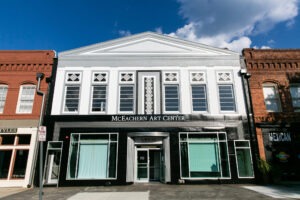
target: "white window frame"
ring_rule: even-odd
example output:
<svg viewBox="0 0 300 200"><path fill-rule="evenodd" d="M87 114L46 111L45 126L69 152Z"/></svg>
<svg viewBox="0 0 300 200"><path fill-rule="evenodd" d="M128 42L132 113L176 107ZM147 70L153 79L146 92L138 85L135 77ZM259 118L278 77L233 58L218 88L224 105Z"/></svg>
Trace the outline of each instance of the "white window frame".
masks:
<svg viewBox="0 0 300 200"><path fill-rule="evenodd" d="M1 115L4 111L4 109L6 101L8 89L8 86L4 84L1 84L0 87L0 92L1 90L0 95L1 93L0 98L0 113Z"/></svg>
<svg viewBox="0 0 300 200"><path fill-rule="evenodd" d="M119 137L119 133L115 132L107 133L101 132L99 133L71 133L70 138L70 144L68 152L67 170L66 171L66 180L116 180L118 176L118 159L119 151L118 153ZM69 171L69 166L71 150L71 139L73 134L75 135L79 135L79 139L77 142L79 146L80 142L80 136L83 135L107 135L109 136L108 145L110 146L111 143L116 143L116 156L115 177L113 178L100 178L94 179L76 178L72 178L68 177ZM111 135L115 135L117 136L116 141L112 141L111 139ZM110 151L108 149L108 160L107 164L109 167L109 155ZM77 160L78 162L78 157L79 151L78 149L77 156ZM109 169L108 167L106 173L109 173ZM77 170L77 166L76 167L76 172ZM76 161L77 165L79 165L78 164Z"/></svg>
<svg viewBox="0 0 300 200"><path fill-rule="evenodd" d="M265 107L267 112L281 112L282 110L281 103L281 99L279 95L278 88L277 84L273 83L264 83L262 89L264 100ZM270 110L267 108L266 101L270 101L268 100L275 100L277 102L277 106L278 110L274 111L276 110ZM265 95L264 88L274 88L274 94L275 98L265 98Z"/></svg>
<svg viewBox="0 0 300 200"><path fill-rule="evenodd" d="M124 114L134 114L136 109L136 92L135 85L133 84L120 84L119 87L118 103L118 112ZM124 87L132 87L133 89L133 106L132 111L121 111L121 88Z"/></svg>
<svg viewBox="0 0 300 200"><path fill-rule="evenodd" d="M300 112L300 106L298 107L297 108L294 104L294 100L299 101L300 101L300 88L300 84L291 84L290 87L290 92L292 101L292 105L294 109L295 112ZM292 94L291 89L293 88L297 88L298 90L299 95L298 93L298 95L299 97L293 97Z"/></svg>
<svg viewBox="0 0 300 200"><path fill-rule="evenodd" d="M235 155L236 167L238 178L253 178L255 177L254 173L253 162L251 149L251 145L249 140L234 140L234 145ZM239 169L237 155L237 149L249 149L250 154L251 164L253 175L253 176L244 177L239 175ZM236 142L246 142L248 143L248 147L238 147L236 146Z"/></svg>
<svg viewBox="0 0 300 200"><path fill-rule="evenodd" d="M64 93L63 100L62 113L65 114L75 114L79 113L80 107L81 96L81 92L82 86L81 87L82 79L82 72L80 71L67 71L65 75L65 80ZM79 87L78 103L77 110L78 111L67 111L65 110L66 106L66 102L67 88L69 87ZM68 81L69 74L79 74L79 80L77 81Z"/></svg>
<svg viewBox="0 0 300 200"><path fill-rule="evenodd" d="M227 83L229 84L221 83L223 84L218 84L218 93L219 105L219 109L221 113L236 113L237 111L237 106L236 97L234 89L234 87L233 83ZM234 110L222 110L221 103L220 90L220 86L230 86L232 90L232 94L233 98L232 98L234 102Z"/></svg>
<svg viewBox="0 0 300 200"><path fill-rule="evenodd" d="M65 85L64 93L63 106L63 113L65 114L72 113L70 114L79 113L80 106L81 92L81 85L77 84L74 84L70 85ZM67 111L65 110L66 106L66 98L68 87L79 87L78 101L77 110L75 111Z"/></svg>
<svg viewBox="0 0 300 200"><path fill-rule="evenodd" d="M163 95L163 113L172 114L177 114L181 112L181 97L180 84L180 79L179 72L177 71L164 71L162 72L163 76ZM177 86L178 100L178 110L176 111L167 111L166 108L166 89L165 91L166 86L175 86L173 85ZM168 72L169 73L175 74L176 80L166 80Z"/></svg>
<svg viewBox="0 0 300 200"><path fill-rule="evenodd" d="M34 102L36 90L36 85L30 84L23 84L25 85L21 85L20 88L18 98L17 108L16 113L19 114L31 114L34 106ZM25 100L23 99L22 98L22 94L24 90L27 87L32 87L32 89L34 88L33 96L31 95L30 94L30 99L28 101L30 100L32 103L31 102L31 107L30 111L28 110L24 111L20 111L21 106L23 106L22 103Z"/></svg>
<svg viewBox="0 0 300 200"><path fill-rule="evenodd" d="M89 112L95 114L103 114L107 113L108 103L108 77L109 79L108 74L109 76L108 72L98 71L92 73L92 81L90 102L90 107ZM94 98L93 96L94 88L99 86L101 87L105 87L105 103L104 110L98 111L93 111L93 102ZM94 81L94 77L96 73L105 74L106 74L106 79L105 81L97 82L99 81Z"/></svg>
<svg viewBox="0 0 300 200"><path fill-rule="evenodd" d="M192 112L195 113L207 113L208 111L208 101L207 88L206 84L191 84L191 91L190 89L191 93L191 98ZM205 100L206 106L206 110L198 111L200 110L195 110L194 108L194 104L193 100L194 102L193 93L193 87L204 87ZM195 98L195 100L201 99L203 98Z"/></svg>
<svg viewBox="0 0 300 200"><path fill-rule="evenodd" d="M181 112L181 105L180 90L180 85L178 84L164 84L163 89L163 105L164 113L166 113L173 114L171 113L177 114ZM166 108L166 89L164 89L168 86L175 86L177 87L178 103L178 110L176 111L167 111Z"/></svg>
<svg viewBox="0 0 300 200"><path fill-rule="evenodd" d="M136 103L137 99L136 94L136 72L134 71L119 71L119 78L118 97L118 113L123 114L135 114L136 112ZM129 86L133 88L133 106L132 111L121 111L121 87L123 87L124 85L124 87ZM132 80L122 80L122 74L132 74Z"/></svg>
<svg viewBox="0 0 300 200"><path fill-rule="evenodd" d="M91 90L91 96L90 100L91 98L90 107L90 113L97 114L97 113L101 114L105 114L107 111L107 96L108 92L107 89L107 85L102 85L98 84L100 85L92 85ZM105 89L105 106L103 108L101 104L101 107L102 109L99 111L93 111L93 105L94 95L94 91L95 87L104 87ZM104 98L96 98L99 99L104 99Z"/></svg>
<svg viewBox="0 0 300 200"><path fill-rule="evenodd" d="M179 138L178 137L179 143L179 152L180 170L180 178L186 180L204 180L208 179L212 180L227 179L231 179L231 169L229 153L228 145L228 141L226 132L179 132ZM221 167L220 170L221 175L223 174L222 171L221 155L220 148L219 149L220 142L224 142L226 145L227 157L227 161L229 173L229 176L227 177L190 177L192 176L187 177L183 177L182 174L182 165L181 160L182 162L181 155L181 143L185 141L181 141L181 137L180 136L182 134L187 134L187 138L189 138L189 135L192 134L200 134L198 135L205 134L216 134L217 136L218 149L220 166ZM225 137L225 139L220 139L220 134L223 134ZM187 143L193 143L193 141L189 142L188 140ZM189 155L189 151L188 149L188 153ZM190 167L190 162L189 165ZM190 169L189 170L190 172Z"/></svg>

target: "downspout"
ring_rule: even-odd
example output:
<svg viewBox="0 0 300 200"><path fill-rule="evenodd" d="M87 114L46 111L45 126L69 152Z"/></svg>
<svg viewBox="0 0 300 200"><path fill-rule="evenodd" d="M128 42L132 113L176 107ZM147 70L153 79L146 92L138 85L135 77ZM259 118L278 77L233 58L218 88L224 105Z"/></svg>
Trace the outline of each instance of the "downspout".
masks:
<svg viewBox="0 0 300 200"><path fill-rule="evenodd" d="M242 80L244 97L245 97L246 108L248 127L250 137L251 151L253 163L254 176L257 177L258 173L257 162L258 164L258 153L257 155L258 149L256 137L256 131L254 121L252 102L252 100L249 83L249 79L251 76L251 74L247 72L246 65L243 57L242 56L240 60L242 68L240 71L241 76Z"/></svg>

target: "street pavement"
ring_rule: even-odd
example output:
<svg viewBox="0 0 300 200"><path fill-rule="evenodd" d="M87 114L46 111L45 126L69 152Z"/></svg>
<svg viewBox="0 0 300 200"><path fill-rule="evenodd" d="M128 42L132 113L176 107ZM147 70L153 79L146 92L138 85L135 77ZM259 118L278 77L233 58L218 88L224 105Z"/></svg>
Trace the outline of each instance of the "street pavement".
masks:
<svg viewBox="0 0 300 200"><path fill-rule="evenodd" d="M266 186L252 185L230 184L191 185L175 185L156 183L149 183L147 184L137 184L121 186L106 186L84 187L44 187L43 190L44 194L42 199L47 200L86 200L84 199L93 200L132 200L189 200L202 199L200 200L212 199L229 200L234 199L257 200L275 199L279 198L284 199L300 199L300 185L280 185ZM4 200L24 200L39 199L39 188L33 188L20 191L15 194L10 194L8 191L6 197L0 198ZM4 190L1 187L0 194L9 190Z"/></svg>

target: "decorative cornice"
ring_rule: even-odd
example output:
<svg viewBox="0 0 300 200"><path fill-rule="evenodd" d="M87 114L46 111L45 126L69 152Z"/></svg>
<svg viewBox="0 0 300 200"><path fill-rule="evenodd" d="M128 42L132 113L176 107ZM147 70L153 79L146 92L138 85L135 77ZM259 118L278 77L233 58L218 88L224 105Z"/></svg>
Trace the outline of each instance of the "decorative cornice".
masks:
<svg viewBox="0 0 300 200"><path fill-rule="evenodd" d="M47 71L51 72L53 64L19 64L7 63L9 64L0 64L0 71L5 72L22 71L27 71L31 72L40 71Z"/></svg>

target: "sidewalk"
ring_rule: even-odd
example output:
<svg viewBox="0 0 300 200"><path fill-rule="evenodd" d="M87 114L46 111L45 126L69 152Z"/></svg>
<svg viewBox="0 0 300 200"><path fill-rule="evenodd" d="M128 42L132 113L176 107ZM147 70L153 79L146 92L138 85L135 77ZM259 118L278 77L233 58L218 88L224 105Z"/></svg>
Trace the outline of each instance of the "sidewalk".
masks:
<svg viewBox="0 0 300 200"><path fill-rule="evenodd" d="M0 186L0 199L11 195L20 193L27 190L31 190L30 189L24 188L15 187L7 188L1 188Z"/></svg>
<svg viewBox="0 0 300 200"><path fill-rule="evenodd" d="M294 185L290 187L286 186L266 186L250 185L228 184L224 184L220 185L216 184L206 185L174 185L155 183L151 183L147 184L137 184L121 186L107 186L85 187L46 187L42 190L44 191L43 200L66 200L64 199L73 200L85 199L92 200L132 200L176 200L207 199L218 199L222 200L237 199L262 200L278 198L293 199L293 198L300 199L300 186ZM5 191L8 193L12 190L15 194L1 198L4 200L22 200L39 199L39 188L27 189L22 187L20 190L7 188L6 191L1 188L0 192Z"/></svg>

